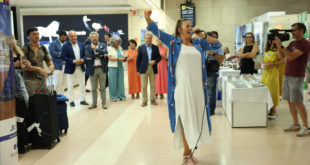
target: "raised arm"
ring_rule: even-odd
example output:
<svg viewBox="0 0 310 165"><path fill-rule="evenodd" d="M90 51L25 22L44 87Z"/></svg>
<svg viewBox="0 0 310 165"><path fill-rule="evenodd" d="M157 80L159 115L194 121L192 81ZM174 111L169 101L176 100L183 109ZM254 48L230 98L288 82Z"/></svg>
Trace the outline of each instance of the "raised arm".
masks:
<svg viewBox="0 0 310 165"><path fill-rule="evenodd" d="M144 12L144 16L147 23L148 24L147 29L148 30L150 31L156 36L165 44L168 46L169 46L171 41L175 38L174 36L164 32L158 29L158 27L154 21L150 18L152 12L151 10L147 10Z"/></svg>

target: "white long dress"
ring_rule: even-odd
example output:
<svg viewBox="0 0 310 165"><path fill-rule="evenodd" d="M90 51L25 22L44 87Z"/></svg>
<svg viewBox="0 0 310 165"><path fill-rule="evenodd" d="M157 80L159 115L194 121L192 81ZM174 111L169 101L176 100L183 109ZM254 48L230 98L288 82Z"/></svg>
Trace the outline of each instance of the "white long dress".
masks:
<svg viewBox="0 0 310 165"><path fill-rule="evenodd" d="M184 147L183 143L182 134L182 129L184 129L185 136L188 143L190 149L194 149L198 139L201 131L202 121L203 119L203 129L201 139L204 142L208 142L210 138L209 130L206 115L204 98L205 98L203 86L202 67L201 53L193 46L189 46L182 44L182 45L178 60L176 64L175 76L176 78L176 85L174 97L175 97L176 122L176 126L174 138L174 145L176 149Z"/></svg>

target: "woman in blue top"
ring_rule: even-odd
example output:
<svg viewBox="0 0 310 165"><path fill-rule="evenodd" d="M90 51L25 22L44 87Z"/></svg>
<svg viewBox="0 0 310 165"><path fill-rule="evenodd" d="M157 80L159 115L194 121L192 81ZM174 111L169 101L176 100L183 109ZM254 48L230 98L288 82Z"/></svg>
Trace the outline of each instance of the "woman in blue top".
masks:
<svg viewBox="0 0 310 165"><path fill-rule="evenodd" d="M169 115L172 132L175 132L174 139L175 148L179 148L184 147L183 164L190 165L198 163L197 160L193 156L192 150L196 147L201 131L201 139L206 142L211 134L211 128L210 113L208 109L206 109L207 99L207 87L206 83L207 77L206 75L204 51L209 50L217 49L222 46L216 39L209 37L205 38L205 33L200 33L196 35L204 39L192 39L193 27L190 21L185 19L178 20L175 31L175 36L160 31L157 26L150 17L152 12L150 9L144 13L148 25L147 29L159 38L163 43L169 47L168 86L168 101Z"/></svg>

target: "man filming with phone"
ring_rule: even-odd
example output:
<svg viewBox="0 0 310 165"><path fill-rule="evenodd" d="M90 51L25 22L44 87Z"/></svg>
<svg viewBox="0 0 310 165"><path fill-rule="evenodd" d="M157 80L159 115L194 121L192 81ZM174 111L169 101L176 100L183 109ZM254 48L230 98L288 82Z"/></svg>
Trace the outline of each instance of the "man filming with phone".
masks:
<svg viewBox="0 0 310 165"><path fill-rule="evenodd" d="M278 36L275 36L274 39L277 46L277 49L281 51L280 55L287 58L286 62L283 85L283 97L282 95L283 100L288 100L290 112L293 119L294 123L284 130L284 132L298 132L297 135L299 137L309 136L308 126L307 111L303 102L303 86L305 75L305 71L310 53L310 42L303 37L306 31L306 26L302 23L296 23L291 26L292 28L292 35L295 40L291 42L287 48L283 48L281 42L282 42ZM303 126L301 127L298 120L298 113L302 121Z"/></svg>

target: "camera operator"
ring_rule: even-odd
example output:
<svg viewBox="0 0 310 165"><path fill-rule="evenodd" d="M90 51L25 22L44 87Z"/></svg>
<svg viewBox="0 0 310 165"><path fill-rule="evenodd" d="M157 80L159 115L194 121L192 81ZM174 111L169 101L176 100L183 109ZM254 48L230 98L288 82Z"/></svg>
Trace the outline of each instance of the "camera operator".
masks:
<svg viewBox="0 0 310 165"><path fill-rule="evenodd" d="M224 53L222 47L219 47L221 48L215 50L211 50L207 51L206 60L207 58L206 64L207 70L207 74L208 80L207 78L208 96L208 100L210 108L210 115L214 115L216 106L217 82L217 81L219 74L219 70L220 64L222 64L224 60ZM211 31L213 32L207 32L207 36L208 35L214 38L218 39L218 33L215 31Z"/></svg>
<svg viewBox="0 0 310 165"><path fill-rule="evenodd" d="M294 122L291 126L283 130L286 132L297 132L298 130L297 136L301 137L309 135L308 126L307 112L305 106L303 102L303 84L305 75L305 71L307 63L310 53L310 42L304 38L304 33L306 32L306 28L304 24L300 23L296 23L291 26L292 28L292 35L295 41L291 42L287 48L282 48L281 41L278 36L275 37L275 41L277 48L281 53L278 55L282 56L287 57L284 75L283 89L283 100L288 100L289 106L290 111ZM298 119L298 112L303 123L303 127L300 126Z"/></svg>

